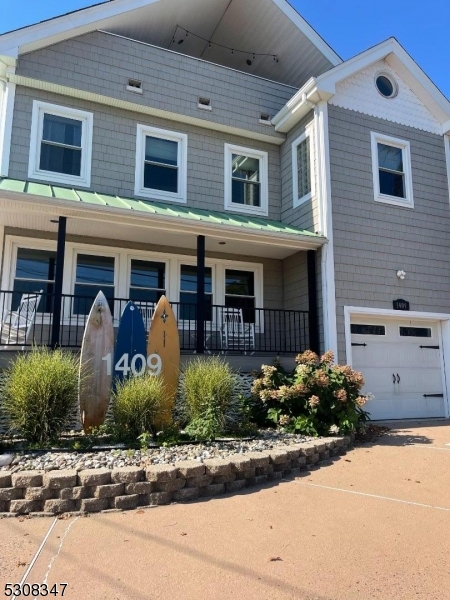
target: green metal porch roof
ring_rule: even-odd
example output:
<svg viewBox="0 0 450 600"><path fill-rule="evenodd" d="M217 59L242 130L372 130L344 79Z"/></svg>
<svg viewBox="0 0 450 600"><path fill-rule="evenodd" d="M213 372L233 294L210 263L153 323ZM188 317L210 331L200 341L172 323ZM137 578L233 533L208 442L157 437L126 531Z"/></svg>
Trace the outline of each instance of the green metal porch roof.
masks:
<svg viewBox="0 0 450 600"><path fill-rule="evenodd" d="M6 178L0 178L0 192L11 192L64 201L73 201L77 205L101 206L158 215L165 217L174 217L211 224L239 227L246 229L293 235L306 236L313 238L321 238L322 236L309 231L290 226L281 222L268 219L231 213L225 213L189 207L179 204L169 204L153 201L112 196L84 190L67 188L43 183L38 183Z"/></svg>

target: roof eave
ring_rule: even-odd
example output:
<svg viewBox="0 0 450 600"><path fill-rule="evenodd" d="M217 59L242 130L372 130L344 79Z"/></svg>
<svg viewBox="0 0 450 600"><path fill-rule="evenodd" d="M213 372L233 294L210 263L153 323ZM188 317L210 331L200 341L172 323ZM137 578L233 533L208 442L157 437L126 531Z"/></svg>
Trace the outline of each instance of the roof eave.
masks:
<svg viewBox="0 0 450 600"><path fill-rule="evenodd" d="M76 213L85 212L88 219L96 215L103 221L120 224L159 229L163 226L169 231L175 233L191 233L195 235L204 234L213 237L223 238L224 234L231 240L251 242L255 243L302 250L317 249L321 247L327 242L326 238L317 234L294 234L261 230L260 231L249 228L216 223L209 223L201 220L195 221L174 216L165 216L160 214L137 211L132 211L136 214L130 214L122 209L108 206L100 206L86 204L79 202L74 206L73 200L65 200L52 197L47 198L28 193L5 191L0 195L6 199L24 203L27 207L32 206L50 209L53 214L57 212L62 216L80 218Z"/></svg>
<svg viewBox="0 0 450 600"><path fill-rule="evenodd" d="M288 102L277 114L272 120L276 131L286 133L301 120L314 105L323 100L329 101L336 92L336 85L347 78L381 60L386 60L395 68L396 61L407 69L421 91L420 96L425 105L441 124L443 134L448 133L450 118L450 102L440 91L399 43L393 37L344 62L321 75L308 81Z"/></svg>

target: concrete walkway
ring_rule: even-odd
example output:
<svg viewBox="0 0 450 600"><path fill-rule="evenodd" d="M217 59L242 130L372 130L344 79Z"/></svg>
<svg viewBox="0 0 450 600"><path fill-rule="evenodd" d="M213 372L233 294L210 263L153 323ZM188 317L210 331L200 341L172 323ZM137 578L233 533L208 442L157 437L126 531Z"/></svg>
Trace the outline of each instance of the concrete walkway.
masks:
<svg viewBox="0 0 450 600"><path fill-rule="evenodd" d="M128 512L57 520L27 579L28 583L69 583L64 596L69 599L150 600L243 600L250 599L341 600L366 599L399 600L450 600L450 423L409 423L379 439L377 443L358 447L326 467L306 473L301 478L256 490L187 505L175 505ZM0 598L6 582L16 583L21 580L53 520L17 518L0 520Z"/></svg>

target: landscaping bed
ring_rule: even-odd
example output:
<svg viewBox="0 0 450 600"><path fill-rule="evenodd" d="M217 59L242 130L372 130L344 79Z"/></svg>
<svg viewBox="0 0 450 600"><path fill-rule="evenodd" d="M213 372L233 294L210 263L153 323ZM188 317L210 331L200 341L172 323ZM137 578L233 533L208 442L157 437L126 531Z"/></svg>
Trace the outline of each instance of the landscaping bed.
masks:
<svg viewBox="0 0 450 600"><path fill-rule="evenodd" d="M153 464L145 467L131 466L112 469L104 468L79 470L71 469L45 471L0 471L0 516L9 516L25 514L52 515L66 513L86 513L113 510L135 509L139 506L153 506L178 502L185 502L239 491L249 487L300 475L301 471L346 452L353 442L352 435L293 443L272 449L233 454L227 458L207 458L202 461L196 460L179 461L172 464Z"/></svg>

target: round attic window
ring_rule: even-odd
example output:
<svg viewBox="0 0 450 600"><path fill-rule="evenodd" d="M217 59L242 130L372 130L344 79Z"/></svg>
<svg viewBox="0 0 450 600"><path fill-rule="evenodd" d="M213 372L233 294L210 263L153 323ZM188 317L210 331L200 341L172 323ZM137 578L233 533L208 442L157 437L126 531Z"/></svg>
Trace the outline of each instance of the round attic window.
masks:
<svg viewBox="0 0 450 600"><path fill-rule="evenodd" d="M398 92L398 87L394 79L389 75L385 73L378 73L375 79L375 82L378 92L384 97L389 99L395 97Z"/></svg>

